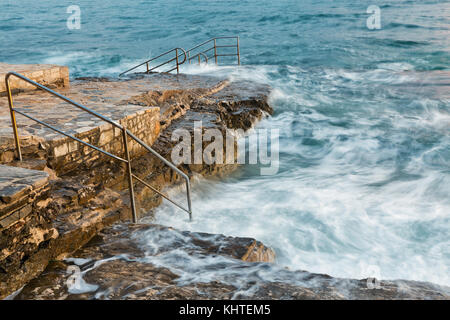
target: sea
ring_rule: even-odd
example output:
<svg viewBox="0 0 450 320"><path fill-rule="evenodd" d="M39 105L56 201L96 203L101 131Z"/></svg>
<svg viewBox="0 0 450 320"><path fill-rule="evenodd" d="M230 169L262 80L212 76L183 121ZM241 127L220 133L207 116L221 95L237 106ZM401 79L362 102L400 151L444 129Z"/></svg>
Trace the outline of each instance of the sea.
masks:
<svg viewBox="0 0 450 320"><path fill-rule="evenodd" d="M250 81L270 85L273 91L268 99L275 113L259 123L257 129L279 129L279 169L275 175L260 175L260 165L246 165L222 180L199 178L194 180L192 194L194 218L190 223L186 214L166 202L156 210L152 222L185 230L256 238L276 251L278 267L326 274L342 278L362 278L375 275L382 279L401 279L426 281L450 287L450 1L426 0L281 0L137 1L47 0L0 0L0 61L7 63L50 63L70 66L70 77L117 77L119 73L149 58L176 47L187 49L213 37L238 35L240 39L241 67L228 63L182 66L181 72L226 77L234 81ZM192 278L210 280L224 275L207 272L207 262L199 260L197 269L191 263ZM183 202L184 192L178 188L168 192ZM73 28L73 13L79 12L79 28ZM167 258L165 264L176 263ZM179 261L174 270L182 268Z"/></svg>

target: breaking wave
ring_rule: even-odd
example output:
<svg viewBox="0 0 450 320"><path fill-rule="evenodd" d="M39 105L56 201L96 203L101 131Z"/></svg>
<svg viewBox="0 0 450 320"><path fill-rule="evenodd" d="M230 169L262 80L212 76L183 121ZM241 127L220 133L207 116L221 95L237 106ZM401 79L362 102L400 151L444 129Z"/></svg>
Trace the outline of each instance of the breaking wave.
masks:
<svg viewBox="0 0 450 320"><path fill-rule="evenodd" d="M236 69L213 67L191 68L192 73L228 75L232 79L251 79L270 84L275 89L270 99L275 111L275 115L259 124L260 128L280 128L280 170L275 176L260 176L250 165L222 182L200 179L193 188L194 222L188 223L182 213L166 204L156 210L156 222L181 229L253 237L276 249L279 264L291 268L349 278L365 278L372 265L378 268L382 279L402 279L428 281L449 286L450 240L447 233L450 228L450 143L448 97L433 93L435 74L416 72L407 64L396 64L369 71L355 71L324 69L307 70L292 66L281 67L265 66ZM418 84L413 93L407 90L412 83Z"/></svg>

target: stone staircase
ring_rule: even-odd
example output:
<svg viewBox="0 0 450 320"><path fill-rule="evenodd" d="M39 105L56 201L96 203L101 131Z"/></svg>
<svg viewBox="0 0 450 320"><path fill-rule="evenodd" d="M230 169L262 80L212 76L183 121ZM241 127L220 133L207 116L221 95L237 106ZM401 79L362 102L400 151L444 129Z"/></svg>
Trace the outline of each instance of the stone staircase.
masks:
<svg viewBox="0 0 450 320"><path fill-rule="evenodd" d="M128 185L123 165L77 142L71 140L20 115L16 117L24 162L15 161L15 148L7 98L0 96L0 298L4 297L41 273L51 260L59 260L84 245L101 230L119 220L130 219ZM269 89L261 87L254 88L248 83L230 85L228 81L212 77L185 75L151 74L143 76L136 76L126 80L90 78L75 79L69 87L61 87L58 92L121 124L168 160L172 149L171 131L179 126L192 129L192 119L211 119L209 124L225 131L227 126L247 129L271 108L265 103ZM119 156L123 155L121 136L108 124L94 118L43 92L25 90L14 96L15 109L24 110L30 115L96 146ZM144 152L139 145L129 143L135 175L143 179L159 190L178 183L180 179L170 169L152 155ZM150 189L136 186L135 193L138 206L147 212L161 203L162 198ZM213 175L222 170L216 166L193 165L180 168L187 174ZM252 88L242 92L243 88Z"/></svg>

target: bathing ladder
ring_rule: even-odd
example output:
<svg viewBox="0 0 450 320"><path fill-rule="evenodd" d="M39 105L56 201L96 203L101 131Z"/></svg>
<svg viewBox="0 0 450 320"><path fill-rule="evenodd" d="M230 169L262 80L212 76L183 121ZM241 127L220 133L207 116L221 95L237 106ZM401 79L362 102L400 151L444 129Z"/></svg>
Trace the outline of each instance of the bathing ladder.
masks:
<svg viewBox="0 0 450 320"><path fill-rule="evenodd" d="M176 70L178 75L180 72L180 66L186 63L191 64L193 60L199 64L204 63L208 64L210 60L214 59L215 64L219 64L219 57L237 57L237 64L240 65L240 51L239 36L224 36L213 38L199 44L188 50L178 47L143 62L121 73L119 77L124 75L132 71L144 73L158 72L163 67L168 67L169 69L161 72L169 73ZM231 50L235 47L235 51Z"/></svg>

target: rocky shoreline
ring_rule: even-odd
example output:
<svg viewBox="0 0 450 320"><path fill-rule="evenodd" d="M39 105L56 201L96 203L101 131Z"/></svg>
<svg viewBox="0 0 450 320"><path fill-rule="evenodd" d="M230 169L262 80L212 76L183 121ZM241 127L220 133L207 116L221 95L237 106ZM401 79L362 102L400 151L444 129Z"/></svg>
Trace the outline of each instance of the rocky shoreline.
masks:
<svg viewBox="0 0 450 320"><path fill-rule="evenodd" d="M3 158L9 166L19 166L45 173L49 176L48 186L32 199L27 193L29 214L21 216L11 225L0 229L0 298L4 298L41 274L51 260L61 260L83 246L101 230L119 221L126 222L130 218L128 187L124 167L116 162L87 154L88 160L79 162L73 167L71 158L64 155L57 157L55 150L59 148L60 142L52 149L52 142L44 142L35 136L21 139L26 161L20 162L11 161L11 157ZM142 85L141 93L133 95L123 89L117 100L117 108L139 107L160 110L160 117L154 132L149 132L151 136L157 136L152 147L168 160L174 143L171 139L172 130L182 127L192 131L193 127L192 119L202 118L204 128L213 127L225 133L227 124L234 128L248 129L266 113L271 113L271 108L267 103L268 87L260 86L248 91L233 92L233 87L221 92L230 83L225 80L200 77L161 75L155 74L147 77L139 76L128 81L109 79L86 78L72 82L71 91L80 91L88 87L96 91L104 90L103 97L108 97L111 87L118 89L134 81L133 86ZM135 174L160 190L179 183L179 177L152 155L137 152L133 159L133 166ZM224 174L236 169L238 165L181 165L180 169L190 175L197 174L205 176ZM140 212L147 212L161 203L162 198L151 190L135 185L135 192ZM2 155L12 151L14 146L10 138L2 146ZM18 96L32 96L32 102L52 102L26 92ZM97 143L102 139L102 133L89 136L90 142L93 136ZM159 89L151 90L152 86Z"/></svg>
<svg viewBox="0 0 450 320"><path fill-rule="evenodd" d="M274 251L253 239L179 231L168 227L149 224L129 224L130 212L128 208L127 181L123 166L102 158L79 162L74 166L66 166L67 156L57 158L41 140L36 143L31 139L26 152L30 160L20 164L9 160L8 165L19 165L49 173L49 186L39 192L30 204L30 212L11 226L0 230L0 299L14 293L14 299L270 299L450 299L450 290L433 284L410 281L382 281L374 288L368 287L368 280L337 279L326 275L314 274L304 271L291 271L276 265ZM109 89L119 90L116 107L152 109L152 115L159 111L158 125L148 134L153 148L168 160L174 145L171 139L173 131L181 128L192 132L194 120L202 120L203 129L215 128L225 135L228 129L249 130L264 116L273 112L268 102L270 87L248 82L235 82L207 77L177 76L155 74L147 76L139 75L128 80L82 78L74 82L72 88L104 90L102 98L108 98ZM136 150L133 161L135 174L160 190L175 186L181 182L171 170L153 157ZM178 167L189 176L199 175L209 177L227 174L238 168L238 164L183 164ZM162 203L161 197L149 189L136 186L135 190L140 212L151 215L151 210ZM120 91L120 87L139 85L144 89L128 94ZM4 153L14 147L6 145ZM79 270L75 275L67 270ZM101 131L97 139L104 137ZM137 130L141 124L135 123Z"/></svg>
<svg viewBox="0 0 450 320"><path fill-rule="evenodd" d="M70 259L52 262L42 275L31 281L16 295L14 299L122 299L141 300L164 299L254 299L259 300L282 299L296 300L311 299L449 299L446 289L432 284L412 281L380 281L375 288L368 287L368 279L357 280L333 278L327 275L285 269L273 263L275 256L273 251L254 239L227 237L222 235L188 232L157 225L125 225L121 224L103 230L81 249L72 255ZM76 270L73 274L67 270Z"/></svg>

